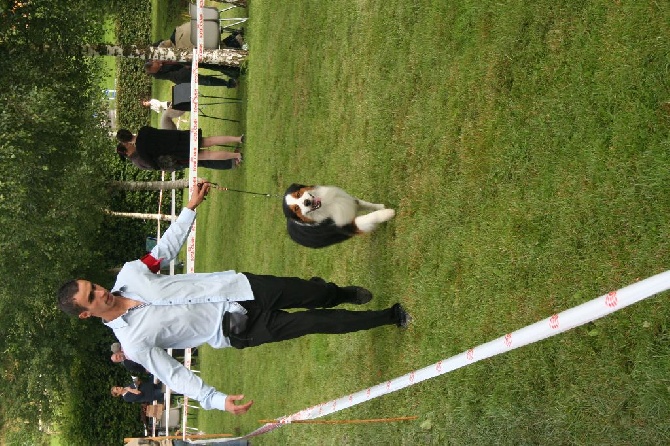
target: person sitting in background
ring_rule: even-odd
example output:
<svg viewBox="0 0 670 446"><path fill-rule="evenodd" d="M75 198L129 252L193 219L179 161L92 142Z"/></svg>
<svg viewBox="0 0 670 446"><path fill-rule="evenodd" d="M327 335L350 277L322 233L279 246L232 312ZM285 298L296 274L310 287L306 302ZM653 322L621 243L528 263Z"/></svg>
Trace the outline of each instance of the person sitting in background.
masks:
<svg viewBox="0 0 670 446"><path fill-rule="evenodd" d="M164 399L164 395L162 389L162 385L158 383L154 384L153 382L136 379L134 382L124 387L118 386L111 387L111 395L115 397L122 397L125 402L145 402L150 403L156 400L160 401Z"/></svg>
<svg viewBox="0 0 670 446"><path fill-rule="evenodd" d="M111 344L111 348L112 354L110 358L112 362L120 364L130 372L134 376L150 373L142 365L131 360L126 358L120 343L116 342Z"/></svg>
<svg viewBox="0 0 670 446"><path fill-rule="evenodd" d="M174 121L175 117L179 121L181 120L181 116L186 113L186 110L177 110L172 107L172 103L169 101L161 101L153 98L151 99L141 101L143 107L148 107L153 111L161 115L160 124L159 128L165 129L178 130L177 124Z"/></svg>
<svg viewBox="0 0 670 446"><path fill-rule="evenodd" d="M154 98L146 100L141 101L143 107L149 107L153 111L160 114L161 112L166 111L170 109L171 103L167 101L161 101L157 99Z"/></svg>
<svg viewBox="0 0 670 446"><path fill-rule="evenodd" d="M190 130L174 130L160 129L144 126L134 136L128 129L120 129L116 136L119 143L116 148L118 155L129 159L140 169L172 171L182 169L189 166L190 148ZM203 162L214 161L231 160L237 165L241 160L241 153L217 150L198 150L198 159L203 161L202 166L211 167ZM199 128L199 147L210 147L215 145L240 144L244 142L244 136L219 136L203 137Z"/></svg>

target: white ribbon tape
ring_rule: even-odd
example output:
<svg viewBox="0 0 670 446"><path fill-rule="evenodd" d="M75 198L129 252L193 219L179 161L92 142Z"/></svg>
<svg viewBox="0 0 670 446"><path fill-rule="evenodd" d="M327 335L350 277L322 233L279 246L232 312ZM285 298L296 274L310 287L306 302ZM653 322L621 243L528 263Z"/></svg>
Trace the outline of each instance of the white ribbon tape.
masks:
<svg viewBox="0 0 670 446"><path fill-rule="evenodd" d="M242 438L256 436L275 429L294 420L306 420L319 418L441 375L476 362L553 336L607 315L661 292L670 289L670 270L612 292L567 310L481 345L471 348L466 351L423 368L374 386L340 398L319 404L281 418L275 423L268 423Z"/></svg>
<svg viewBox="0 0 670 446"><path fill-rule="evenodd" d="M198 0L197 5L197 41L193 51L191 67L191 88L190 135L189 178L189 198L197 186L197 174L199 142L199 123L198 118L199 90L198 67L203 54L204 20L202 9L204 5L204 0ZM195 256L196 230L196 222L194 222L186 242L186 273L195 273Z"/></svg>

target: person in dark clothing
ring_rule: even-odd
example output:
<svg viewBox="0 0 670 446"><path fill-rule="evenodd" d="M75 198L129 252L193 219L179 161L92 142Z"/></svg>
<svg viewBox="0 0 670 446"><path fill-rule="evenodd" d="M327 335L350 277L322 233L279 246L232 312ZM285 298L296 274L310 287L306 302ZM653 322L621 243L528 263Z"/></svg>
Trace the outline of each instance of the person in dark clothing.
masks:
<svg viewBox="0 0 670 446"><path fill-rule="evenodd" d="M154 384L153 382L136 380L135 382L124 387L116 386L111 388L111 395L115 397L122 397L125 402L145 402L150 403L156 400L162 400L164 397L161 384Z"/></svg>
<svg viewBox="0 0 670 446"><path fill-rule="evenodd" d="M142 364L139 364L132 360L126 358L126 355L118 342L112 343L112 355L110 359L116 364L120 364L134 376L141 375L145 375L149 373Z"/></svg>
<svg viewBox="0 0 670 446"><path fill-rule="evenodd" d="M160 129L144 126L134 136L128 129L120 129L116 136L119 143L117 147L117 153L121 156L129 159L137 166L144 169L172 171L182 169L188 166L190 154L190 130L176 130ZM242 160L241 153L217 150L198 150L198 159L204 161L215 161L232 160L235 164ZM210 147L214 145L239 144L244 143L244 136L218 136L204 137L199 131L199 147Z"/></svg>
<svg viewBox="0 0 670 446"><path fill-rule="evenodd" d="M191 82L191 65L185 63L169 61L152 60L146 62L144 66L146 73L156 79L170 81L176 84ZM199 84L205 86L224 86L228 88L234 88L238 85L236 80L240 74L240 69L236 67L230 67L212 64L198 64L199 68L205 68L216 71L231 77L227 80L211 75L198 75Z"/></svg>
<svg viewBox="0 0 670 446"><path fill-rule="evenodd" d="M143 170L156 170L153 165L141 158L138 153L126 150L122 143L119 143L116 149L121 158L129 160L136 167ZM225 160L198 160L198 166L216 170L228 170L233 169L239 165L239 160L229 159ZM162 164L160 170L168 171L169 172L187 169L189 167L187 162L179 162L175 163L171 163L170 165ZM239 154L239 147L234 150Z"/></svg>

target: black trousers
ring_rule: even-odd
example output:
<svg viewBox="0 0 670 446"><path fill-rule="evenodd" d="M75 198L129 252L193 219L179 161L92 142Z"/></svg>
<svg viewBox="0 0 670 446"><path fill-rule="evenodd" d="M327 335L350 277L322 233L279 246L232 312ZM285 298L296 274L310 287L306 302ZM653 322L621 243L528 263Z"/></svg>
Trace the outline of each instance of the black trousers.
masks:
<svg viewBox="0 0 670 446"><path fill-rule="evenodd" d="M334 310L329 308L351 301L355 296L355 290L348 290L318 278L307 280L294 277L279 277L264 275L257 275L244 272L249 281L254 295L254 300L237 302L246 309L249 318L246 332L230 338L232 347L241 348L256 346L267 343L282 341L316 333L329 334L338 334L370 329L384 325L393 325L397 323L397 317L392 309L369 311ZM288 312L284 309L307 309L306 311Z"/></svg>

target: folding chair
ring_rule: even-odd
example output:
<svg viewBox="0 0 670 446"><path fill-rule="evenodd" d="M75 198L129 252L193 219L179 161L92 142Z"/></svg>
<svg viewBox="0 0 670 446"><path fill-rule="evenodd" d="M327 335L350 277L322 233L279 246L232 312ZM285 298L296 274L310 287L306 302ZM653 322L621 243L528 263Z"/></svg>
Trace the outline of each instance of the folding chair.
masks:
<svg viewBox="0 0 670 446"><path fill-rule="evenodd" d="M203 23L203 43L204 49L219 49L221 41L221 34L218 22L205 20ZM197 20L191 18L190 37L191 43L195 46L197 43Z"/></svg>
<svg viewBox="0 0 670 446"><path fill-rule="evenodd" d="M242 23L246 22L248 18L236 17L235 18L221 17L221 13L237 7L236 4L223 9L219 9L215 7L206 6L202 8L203 18L205 22L210 21L218 22L221 30L231 32L235 30L233 27ZM191 3L189 6L189 13L192 20L197 20L197 5Z"/></svg>

